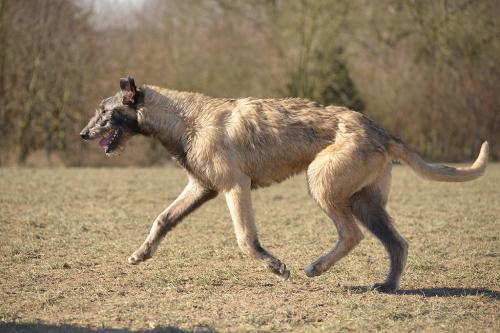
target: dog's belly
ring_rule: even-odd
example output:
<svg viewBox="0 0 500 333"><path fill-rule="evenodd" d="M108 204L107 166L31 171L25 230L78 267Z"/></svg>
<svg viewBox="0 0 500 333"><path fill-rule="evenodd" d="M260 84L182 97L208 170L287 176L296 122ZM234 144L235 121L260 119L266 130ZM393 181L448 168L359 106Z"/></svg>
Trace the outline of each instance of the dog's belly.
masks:
<svg viewBox="0 0 500 333"><path fill-rule="evenodd" d="M252 179L252 188L256 188L269 186L274 183L278 183L291 177L307 169L308 165L313 161L317 149L312 149L309 151L291 152L289 151L285 153L272 155L260 154L257 156L246 156L243 166L244 172Z"/></svg>

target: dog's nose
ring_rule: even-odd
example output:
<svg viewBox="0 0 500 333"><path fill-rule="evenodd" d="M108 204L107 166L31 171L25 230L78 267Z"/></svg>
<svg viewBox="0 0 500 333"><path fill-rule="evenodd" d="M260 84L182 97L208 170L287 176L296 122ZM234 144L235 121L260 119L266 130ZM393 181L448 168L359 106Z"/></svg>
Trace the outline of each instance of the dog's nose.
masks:
<svg viewBox="0 0 500 333"><path fill-rule="evenodd" d="M80 132L80 134L81 138L85 140L89 139L89 135L88 131L84 131Z"/></svg>

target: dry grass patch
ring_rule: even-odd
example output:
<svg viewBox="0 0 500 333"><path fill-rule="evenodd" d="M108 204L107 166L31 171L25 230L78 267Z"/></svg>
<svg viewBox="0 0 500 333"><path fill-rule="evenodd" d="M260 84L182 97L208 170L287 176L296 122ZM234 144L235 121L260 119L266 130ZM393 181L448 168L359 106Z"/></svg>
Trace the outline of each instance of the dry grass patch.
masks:
<svg viewBox="0 0 500 333"><path fill-rule="evenodd" d="M399 295L387 295L367 290L367 286L384 278L388 263L382 246L366 231L364 241L346 258L324 275L314 279L307 278L301 269L331 247L336 237L335 229L307 194L304 177L299 176L277 186L257 191L253 195L262 242L293 270L288 282L282 282L239 252L223 197L208 203L169 234L152 260L139 266L128 266L125 261L145 237L154 218L182 190L185 180L182 170L172 167L157 169L0 169L0 330L67 332L107 331L112 332L144 331L148 332L225 331L313 332L318 331L500 331L499 309L500 279L499 265L500 165L491 165L485 177L472 183L458 184L432 183L418 179L407 167L396 167L389 209L402 233L410 241L410 257Z"/></svg>

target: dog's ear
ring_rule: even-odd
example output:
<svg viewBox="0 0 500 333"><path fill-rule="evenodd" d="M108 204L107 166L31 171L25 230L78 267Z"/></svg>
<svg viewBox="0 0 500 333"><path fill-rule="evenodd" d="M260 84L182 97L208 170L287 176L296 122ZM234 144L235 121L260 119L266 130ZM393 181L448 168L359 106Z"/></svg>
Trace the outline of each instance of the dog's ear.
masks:
<svg viewBox="0 0 500 333"><path fill-rule="evenodd" d="M120 81L120 87L123 93L123 104L128 105L132 105L135 103L136 93L137 95L137 90L134 79L132 77L128 76L127 78L121 78Z"/></svg>

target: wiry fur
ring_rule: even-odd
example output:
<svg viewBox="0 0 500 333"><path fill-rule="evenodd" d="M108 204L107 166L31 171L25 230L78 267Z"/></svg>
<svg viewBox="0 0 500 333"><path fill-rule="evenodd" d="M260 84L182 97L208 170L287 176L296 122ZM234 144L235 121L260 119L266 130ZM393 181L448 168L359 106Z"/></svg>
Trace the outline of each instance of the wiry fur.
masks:
<svg viewBox="0 0 500 333"><path fill-rule="evenodd" d="M128 260L134 265L151 257L164 235L189 213L219 193L224 193L234 225L238 244L243 252L261 261L269 270L285 279L290 275L284 264L260 245L252 211L250 190L279 182L306 169L310 193L325 213L330 217L337 227L339 239L332 249L305 269L306 274L311 277L322 274L355 247L364 238L355 220L366 226L385 245L390 257L390 272L385 282L375 286L381 291L393 291L397 289L406 261L408 245L405 239L398 233L385 209L390 187L392 159L401 159L410 165L418 174L430 179L442 181L465 181L479 177L484 171L487 163L488 147L485 141L478 158L471 168L459 169L428 164L415 153L407 149L402 142L389 134L365 116L342 107L324 106L302 99L226 99L212 98L196 93L180 92L145 85L140 90L142 100L135 106L138 131L158 139L189 174L189 183L182 193L155 221L148 237L142 245Z"/></svg>

